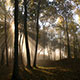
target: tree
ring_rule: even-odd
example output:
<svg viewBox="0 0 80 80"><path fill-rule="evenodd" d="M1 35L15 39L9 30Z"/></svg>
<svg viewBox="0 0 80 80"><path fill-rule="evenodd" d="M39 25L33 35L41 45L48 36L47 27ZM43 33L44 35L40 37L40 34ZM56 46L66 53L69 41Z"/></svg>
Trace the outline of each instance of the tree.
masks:
<svg viewBox="0 0 80 80"><path fill-rule="evenodd" d="M60 61L62 57L61 52L61 39L62 41L61 36L62 38L61 33L61 29L60 32Z"/></svg>
<svg viewBox="0 0 80 80"><path fill-rule="evenodd" d="M24 0L24 10L25 8L24 17L24 29L25 41L26 45L27 57L27 67L31 68L29 67L31 67L30 60L30 54L28 41L28 37L27 24L27 7L28 1Z"/></svg>
<svg viewBox="0 0 80 80"><path fill-rule="evenodd" d="M7 24L6 19L6 8L5 11L5 38L6 50L6 63L8 67L8 49L7 38L7 26L6 22Z"/></svg>
<svg viewBox="0 0 80 80"><path fill-rule="evenodd" d="M5 64L4 63L4 48L2 48L1 57L1 65Z"/></svg>
<svg viewBox="0 0 80 80"><path fill-rule="evenodd" d="M40 6L40 0L38 2L37 13L37 17L36 30L37 32L36 37L36 42L35 53L33 66L36 67L36 62L37 56L38 44L39 32L39 18Z"/></svg>
<svg viewBox="0 0 80 80"><path fill-rule="evenodd" d="M5 6L6 6L6 1L4 0L0 2L0 7L1 7L3 11L2 10L1 15L5 16L3 17L4 19L4 25L5 37L5 42L6 54L6 63L8 67L8 48L7 37L8 39L7 34L7 17L9 16Z"/></svg>
<svg viewBox="0 0 80 80"><path fill-rule="evenodd" d="M69 29L68 22L70 17L72 17L72 12L71 11L72 5L71 7L71 2L66 0L61 0L63 1L58 0L59 7L57 4L57 8L60 8L57 10L58 14L63 16L65 21L66 34L67 40L67 48L68 54L68 58L71 58L70 48L69 37Z"/></svg>
<svg viewBox="0 0 80 80"><path fill-rule="evenodd" d="M68 58L71 58L70 49L69 38L69 34L68 30L69 32L68 27L67 16L66 18L66 27L67 39L67 44L68 54Z"/></svg>
<svg viewBox="0 0 80 80"><path fill-rule="evenodd" d="M14 17L15 29L15 36L14 49L14 60L13 71L12 80L19 80L18 65L18 0L15 0L14 6L15 5Z"/></svg>
<svg viewBox="0 0 80 80"><path fill-rule="evenodd" d="M73 37L73 41L72 39L73 43L72 46L73 48L74 58L78 58L78 43L79 45L78 38L78 29L77 26L79 25L74 22L73 21L69 22L70 29L69 27L71 37Z"/></svg>

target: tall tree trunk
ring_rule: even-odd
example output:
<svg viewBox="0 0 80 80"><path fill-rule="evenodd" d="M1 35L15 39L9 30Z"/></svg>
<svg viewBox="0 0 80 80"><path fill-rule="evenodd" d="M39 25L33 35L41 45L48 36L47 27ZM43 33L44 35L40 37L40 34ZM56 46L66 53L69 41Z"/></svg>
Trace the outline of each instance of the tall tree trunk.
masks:
<svg viewBox="0 0 80 80"><path fill-rule="evenodd" d="M63 19L63 23L64 33L64 39L63 43L64 49L64 53L66 53L66 46L65 42L66 38L66 30L65 25L65 21ZM62 58L64 58L63 55Z"/></svg>
<svg viewBox="0 0 80 80"><path fill-rule="evenodd" d="M19 33L20 37L19 45L20 55L20 61L21 63L19 64L23 65L23 60L22 55L21 44L20 46L22 35L20 34ZM22 47L23 45L24 38L22 41Z"/></svg>
<svg viewBox="0 0 80 80"><path fill-rule="evenodd" d="M67 17L66 18L66 27L67 39L67 44L68 54L68 58L71 58L70 49L69 38L68 26Z"/></svg>
<svg viewBox="0 0 80 80"><path fill-rule="evenodd" d="M5 64L4 63L4 48L0 49L2 50L1 55L1 65Z"/></svg>
<svg viewBox="0 0 80 80"><path fill-rule="evenodd" d="M8 50L7 39L7 26L6 22L7 24L6 19L6 10L5 13L5 39L6 51L6 63L8 67Z"/></svg>
<svg viewBox="0 0 80 80"><path fill-rule="evenodd" d="M54 62L56 60L55 51L54 52Z"/></svg>
<svg viewBox="0 0 80 80"><path fill-rule="evenodd" d="M15 36L14 49L14 60L13 71L12 80L19 80L18 75L19 77L18 70L18 0L15 0L15 5L14 3L15 7L14 18L15 30Z"/></svg>
<svg viewBox="0 0 80 80"><path fill-rule="evenodd" d="M25 37L26 49L27 53L26 51L27 55L27 67L31 68L29 67L31 67L30 58L30 53L28 41L28 34L27 21L27 7L28 1L26 0L24 0L24 6L25 10L24 15L24 33Z"/></svg>
<svg viewBox="0 0 80 80"><path fill-rule="evenodd" d="M37 54L38 47L38 43L39 31L39 18L40 6L40 0L39 0L38 4L37 13L37 20L36 29L37 33L36 38L36 42L35 53L33 65L35 68L36 66Z"/></svg>
<svg viewBox="0 0 80 80"><path fill-rule="evenodd" d="M43 59L45 60L46 55L45 54L45 26L43 27L44 33L44 52Z"/></svg>
<svg viewBox="0 0 80 80"><path fill-rule="evenodd" d="M75 36L76 46L76 51L75 55L76 53L76 58L78 58L79 54L78 48L79 44L78 38L76 33L75 32Z"/></svg>
<svg viewBox="0 0 80 80"><path fill-rule="evenodd" d="M73 40L74 44L73 42L74 46L74 58L77 58L76 51L76 39L74 35L74 42Z"/></svg>
<svg viewBox="0 0 80 80"><path fill-rule="evenodd" d="M60 32L60 61L61 59L61 30Z"/></svg>

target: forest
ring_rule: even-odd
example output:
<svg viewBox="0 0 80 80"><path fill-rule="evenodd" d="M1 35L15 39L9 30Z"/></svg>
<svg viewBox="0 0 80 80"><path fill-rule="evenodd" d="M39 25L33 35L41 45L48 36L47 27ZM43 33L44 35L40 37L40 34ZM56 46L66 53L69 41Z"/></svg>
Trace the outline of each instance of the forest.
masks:
<svg viewBox="0 0 80 80"><path fill-rule="evenodd" d="M80 0L0 0L0 80L80 80Z"/></svg>

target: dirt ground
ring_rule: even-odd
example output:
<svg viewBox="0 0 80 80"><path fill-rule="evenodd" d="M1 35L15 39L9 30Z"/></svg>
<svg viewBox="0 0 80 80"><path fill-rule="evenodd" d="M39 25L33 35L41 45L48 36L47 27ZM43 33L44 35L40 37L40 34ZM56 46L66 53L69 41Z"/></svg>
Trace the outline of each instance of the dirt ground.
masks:
<svg viewBox="0 0 80 80"><path fill-rule="evenodd" d="M53 62L55 61L45 60L44 61L42 60L38 61L37 64L38 65L37 68L33 68L31 69L25 68L21 66L19 66L19 74L21 78L21 80L80 80L80 61L78 58L77 60L71 59L70 60L64 59L66 60L57 61ZM11 65L8 67L7 68L4 64L4 66L1 66L0 69L0 80L11 80L12 72L12 66Z"/></svg>

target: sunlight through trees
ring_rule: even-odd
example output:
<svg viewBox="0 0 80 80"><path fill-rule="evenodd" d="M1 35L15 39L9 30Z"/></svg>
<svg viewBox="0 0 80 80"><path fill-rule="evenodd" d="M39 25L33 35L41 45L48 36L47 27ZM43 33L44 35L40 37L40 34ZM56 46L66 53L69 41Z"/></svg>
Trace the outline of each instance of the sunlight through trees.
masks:
<svg viewBox="0 0 80 80"><path fill-rule="evenodd" d="M2 78L1 77L2 76L6 74L6 75L10 75L11 80L24 80L26 79L31 80L39 80L35 75L37 75L42 78L40 80L58 80L60 79L56 78L58 76L62 79L59 80L79 80L79 77L75 78L71 77L74 76L75 72L78 68L76 70L76 66L80 64L79 62L80 60L80 1L78 0L0 0L0 68L1 68L0 72L0 80L6 80ZM50 79L49 73L51 75L55 75L55 77L55 78L51 77ZM66 75L69 75L68 73L70 73L70 78L70 79L67 77L66 79ZM62 78L58 75L61 75L63 74L64 78ZM44 74L47 74L46 76L44 78ZM38 67L40 66L44 67L42 68ZM47 79L47 75L48 75L49 78ZM48 67L46 72L46 67ZM32 75L32 79L31 78L31 73ZM10 74L8 74L9 72L10 70ZM77 71L76 74L78 74ZM23 77L24 75L25 77L25 78ZM56 72L58 71L59 73ZM10 79L5 79L8 80ZM71 68L72 66L72 70ZM60 72L61 70L61 74ZM72 72L73 70L73 74Z"/></svg>

